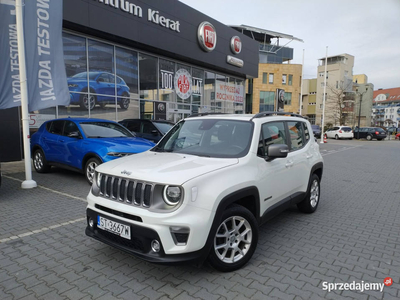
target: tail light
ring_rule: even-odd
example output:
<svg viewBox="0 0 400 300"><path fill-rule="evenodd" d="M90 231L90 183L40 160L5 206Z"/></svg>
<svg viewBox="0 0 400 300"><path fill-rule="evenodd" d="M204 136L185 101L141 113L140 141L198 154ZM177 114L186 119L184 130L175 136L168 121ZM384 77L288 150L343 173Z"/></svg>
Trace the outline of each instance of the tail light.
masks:
<svg viewBox="0 0 400 300"><path fill-rule="evenodd" d="M342 130L339 130L339 133L342 133Z"/></svg>
<svg viewBox="0 0 400 300"><path fill-rule="evenodd" d="M380 132L376 131L375 134L378 135L379 133Z"/></svg>

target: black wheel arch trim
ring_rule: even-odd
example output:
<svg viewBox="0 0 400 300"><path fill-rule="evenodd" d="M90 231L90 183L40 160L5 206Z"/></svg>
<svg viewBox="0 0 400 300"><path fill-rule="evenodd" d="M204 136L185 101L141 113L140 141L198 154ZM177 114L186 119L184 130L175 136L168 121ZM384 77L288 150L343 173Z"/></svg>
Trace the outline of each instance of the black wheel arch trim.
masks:
<svg viewBox="0 0 400 300"><path fill-rule="evenodd" d="M240 200L247 197L254 197L255 211L255 217L259 225L260 223L260 200L258 188L254 186L250 186L236 191L224 197L220 202L215 213L213 222L207 238L206 242L204 246L201 250L202 254L201 261L207 260L208 255L213 243L213 239L220 223L222 220L222 215L226 208L231 205L238 202Z"/></svg>
<svg viewBox="0 0 400 300"><path fill-rule="evenodd" d="M100 160L101 163L103 163L103 160L98 154L92 152L85 154L85 155L82 160L82 172L85 172L85 167L88 160L92 158L96 158Z"/></svg>

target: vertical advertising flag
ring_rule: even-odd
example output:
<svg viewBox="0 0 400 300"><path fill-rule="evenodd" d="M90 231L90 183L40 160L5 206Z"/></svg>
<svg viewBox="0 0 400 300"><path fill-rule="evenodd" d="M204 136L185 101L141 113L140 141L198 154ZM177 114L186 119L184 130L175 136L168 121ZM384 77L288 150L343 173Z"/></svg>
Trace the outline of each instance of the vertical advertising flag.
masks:
<svg viewBox="0 0 400 300"><path fill-rule="evenodd" d="M284 111L285 94L285 90L281 89L277 89L276 94L276 111Z"/></svg>
<svg viewBox="0 0 400 300"><path fill-rule="evenodd" d="M63 56L62 33L62 1L38 0L25 1L24 10L25 54L26 59L28 94L28 111L34 111L58 105L68 106L70 101L66 75ZM19 77L18 47L14 0L0 0L0 54L2 58L0 62L0 110L21 105L21 97Z"/></svg>

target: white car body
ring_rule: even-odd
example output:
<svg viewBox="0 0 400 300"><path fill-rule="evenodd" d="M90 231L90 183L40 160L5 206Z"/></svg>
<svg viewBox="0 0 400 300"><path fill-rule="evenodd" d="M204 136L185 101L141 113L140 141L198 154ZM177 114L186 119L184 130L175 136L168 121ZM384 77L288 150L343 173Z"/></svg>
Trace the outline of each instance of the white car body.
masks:
<svg viewBox="0 0 400 300"><path fill-rule="evenodd" d="M319 146L313 137L310 123L305 119L298 117L270 116L256 118L252 115L211 115L206 116L187 118L187 122L194 120L216 119L252 122L253 130L248 153L242 157L226 158L205 157L187 154L149 151L115 160L102 164L96 168L96 173L117 180L135 180L146 185L152 186L152 201L159 196L155 195L158 186L180 186L183 191L183 199L176 209L165 211L158 207L128 204L124 201L101 195L95 181L87 199L88 220L98 214L130 226L135 226L136 230L146 228L157 233L164 254L159 257L153 253L132 253L153 262L165 262L189 260L189 258L175 259L173 255L189 255L196 253L196 257L204 250L221 203L236 193L242 193L247 190L258 191L258 214L255 216L261 225L264 217L284 200L300 194L305 196L309 186L310 174L319 167L321 177L323 160L319 151ZM274 122L290 122L302 122L308 132L308 140L301 149L289 152L285 158L278 158L268 162L258 155L261 128L263 124ZM190 232L186 243L177 243L171 232L172 228L187 228ZM95 230L88 225L86 232L89 236L96 238ZM141 222L134 221L124 216L140 216ZM124 250L130 250L110 243Z"/></svg>

